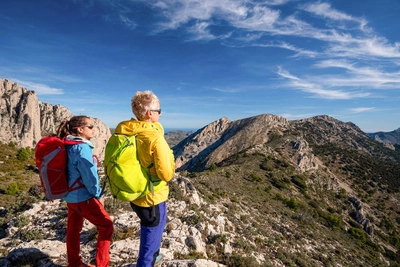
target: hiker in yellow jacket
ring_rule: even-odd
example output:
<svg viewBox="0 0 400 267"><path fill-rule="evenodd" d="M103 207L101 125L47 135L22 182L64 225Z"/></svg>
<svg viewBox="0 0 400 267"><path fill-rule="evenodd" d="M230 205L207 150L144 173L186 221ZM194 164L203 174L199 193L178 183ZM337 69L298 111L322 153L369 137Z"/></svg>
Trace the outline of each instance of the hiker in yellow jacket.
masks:
<svg viewBox="0 0 400 267"><path fill-rule="evenodd" d="M137 267L146 267L153 266L161 260L163 256L159 252L162 236L166 221L166 200L168 199L169 189L167 182L173 178L175 170L175 163L173 154L164 137L164 130L159 121L161 115L160 102L156 95L152 91L136 92L131 102L132 110L136 118L119 123L115 130L116 134L132 135L137 134L136 138L139 161L143 167L149 167L153 162L154 166L150 168L150 172L154 186L154 194L150 193L145 196L135 200L130 203L132 208L140 219L141 227L140 246Z"/></svg>

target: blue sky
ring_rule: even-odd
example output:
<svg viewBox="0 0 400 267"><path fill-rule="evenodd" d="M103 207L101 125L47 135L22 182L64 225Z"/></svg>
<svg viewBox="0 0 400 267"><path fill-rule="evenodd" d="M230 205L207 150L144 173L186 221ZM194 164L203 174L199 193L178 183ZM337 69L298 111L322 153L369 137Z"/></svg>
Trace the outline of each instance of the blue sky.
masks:
<svg viewBox="0 0 400 267"><path fill-rule="evenodd" d="M168 129L198 129L224 116L233 121L265 113L278 115L294 120L320 115L328 115L345 122L353 122L365 132L392 131L400 127L400 15L400 0L351 0L317 1L275 0L264 1L200 0L1 0L0 5L0 77L10 79L37 93L40 101L64 105L74 114L83 114L99 118L110 127L115 127L118 122L133 117L130 106L130 100L136 91L151 90L160 98L162 111L161 124Z"/></svg>

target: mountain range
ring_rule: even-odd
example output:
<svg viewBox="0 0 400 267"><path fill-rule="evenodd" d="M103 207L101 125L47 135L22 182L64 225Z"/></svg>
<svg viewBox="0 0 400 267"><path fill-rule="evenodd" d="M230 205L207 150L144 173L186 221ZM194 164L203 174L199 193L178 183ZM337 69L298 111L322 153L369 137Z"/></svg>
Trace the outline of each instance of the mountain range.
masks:
<svg viewBox="0 0 400 267"><path fill-rule="evenodd" d="M161 266L400 266L400 204L400 156L399 129L389 133L365 133L353 123L340 121L327 115L292 121L273 114L263 114L232 121L225 117L213 122L194 132L169 132L166 137L174 152L177 170L171 185L171 192L168 204L168 219L161 250L167 257ZM1 102L2 118L2 136L12 136L1 140L3 154L0 158L0 249L0 266L65 266L65 236L66 208L63 202L47 203L41 194L37 175L29 165L34 161L16 162L18 150L29 142L16 133L27 130L21 118L30 114L21 107L22 100L8 98L11 90L5 89ZM111 251L111 266L132 266L139 247L138 219L127 204L113 200L108 194L106 198L106 207L114 219L115 229ZM85 260L93 259L96 233L91 225L86 225L82 237L82 253ZM24 88L21 98L35 98L35 94ZM15 194L10 193L11 183L18 184L19 191ZM34 118L30 117L31 124L40 123L35 118L42 118L40 113ZM101 140L106 141L109 134L106 130ZM59 121L56 115L51 115L54 121ZM14 151L9 140L16 144ZM3 126L7 123L14 125L8 128Z"/></svg>

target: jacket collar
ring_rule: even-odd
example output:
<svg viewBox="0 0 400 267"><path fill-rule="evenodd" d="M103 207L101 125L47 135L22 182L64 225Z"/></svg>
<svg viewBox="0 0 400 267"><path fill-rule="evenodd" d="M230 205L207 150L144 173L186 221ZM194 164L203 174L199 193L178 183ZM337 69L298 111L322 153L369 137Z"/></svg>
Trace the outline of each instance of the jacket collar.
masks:
<svg viewBox="0 0 400 267"><path fill-rule="evenodd" d="M83 142L87 144L92 148L94 148L94 145L88 140L81 137L71 135L67 135L64 140L71 141Z"/></svg>

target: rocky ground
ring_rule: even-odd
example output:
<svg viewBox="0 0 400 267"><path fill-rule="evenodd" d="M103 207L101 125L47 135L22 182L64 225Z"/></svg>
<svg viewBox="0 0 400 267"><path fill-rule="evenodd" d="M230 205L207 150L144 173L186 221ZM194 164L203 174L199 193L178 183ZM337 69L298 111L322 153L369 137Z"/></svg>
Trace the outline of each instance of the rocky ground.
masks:
<svg viewBox="0 0 400 267"><path fill-rule="evenodd" d="M58 200L51 202L47 201L33 204L31 208L12 220L6 230L6 237L0 240L0 247L7 250L7 256L0 259L0 266L33 266L54 267L67 265L66 256L65 234L66 228L66 206L65 202ZM209 218L215 222L214 226L201 223L193 226L184 222L186 216L190 216L194 211L188 211L187 202L171 199L168 203L168 217L161 250L165 257L165 259L160 266L224 266L207 259L206 246L201 233L207 227L210 234L217 234L224 226L219 224L225 222L221 217ZM110 248L111 266L128 267L136 266L135 262L137 258L139 246L139 219L133 211L120 208L112 216L114 223L114 240ZM95 259L96 231L93 225L85 221L81 236L81 255L84 261L88 263ZM179 178L179 184L192 203L202 204L196 191L192 191L189 181L183 178ZM193 259L177 260L175 255L187 255L195 251L197 256L203 255L203 259Z"/></svg>

